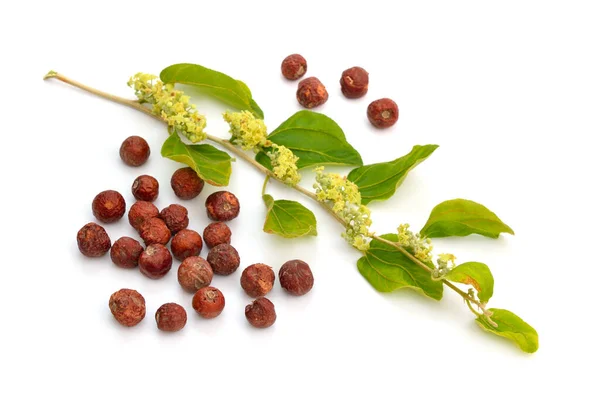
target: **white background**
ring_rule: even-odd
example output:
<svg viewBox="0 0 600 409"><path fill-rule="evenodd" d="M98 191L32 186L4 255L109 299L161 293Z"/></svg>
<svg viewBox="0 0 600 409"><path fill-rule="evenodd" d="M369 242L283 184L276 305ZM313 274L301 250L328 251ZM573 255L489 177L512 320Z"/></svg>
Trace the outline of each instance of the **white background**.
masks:
<svg viewBox="0 0 600 409"><path fill-rule="evenodd" d="M54 2L15 2L2 6L1 180L2 198L0 300L3 311L0 340L0 406L4 408L221 407L460 407L597 406L594 377L599 361L597 329L598 255L598 163L596 149L600 135L600 5L593 1L273 2L147 2ZM279 69L282 58L297 51L307 57L310 75L318 76L329 89L330 101L319 110L335 119L367 163L390 160L407 153L414 144L437 143L441 148L411 173L392 200L372 204L375 231L385 233L404 221L419 229L436 203L459 196L481 202L497 213L517 234L494 240L478 237L437 240L437 250L454 252L461 261L483 261L489 265L497 280L490 306L511 309L539 330L540 350L534 355L524 354L507 341L482 332L459 297L448 290L440 303L406 290L390 294L378 294L355 269L359 255L341 239L339 226L323 211L294 192L271 183L268 191L276 197L298 200L314 209L319 225L319 237L288 241L261 232L265 212L260 198L261 176L244 162L235 162L230 188L240 199L243 211L230 227L244 266L261 261L277 269L286 259L302 258L315 272L315 290L299 299L284 294L278 284L269 296L277 306L278 320L271 329L259 331L248 326L242 310L249 301L239 286L239 274L214 279L228 301L222 317L209 321L198 318L176 280L177 263L165 278L152 282L136 271L116 269L107 257L87 260L77 252L76 230L93 219L90 206L94 195L105 189L118 189L131 204L130 183L141 173L153 174L161 182L160 208L176 201L168 182L178 165L158 155L166 128L142 114L89 95L58 82L42 82L42 76L51 69L109 92L131 97L125 81L137 71L156 73L171 63L196 62L246 81L264 112L271 130L300 108L295 100L295 83L282 79ZM136 328L126 329L115 323L107 306L109 295L121 287L136 288L147 298L148 317ZM365 118L368 101L387 96L397 100L402 115L396 126L386 131L373 130ZM367 97L353 102L342 97L337 82L343 69L359 64L371 73ZM152 315L159 305L171 301L183 304L189 312L188 326L177 334L158 332ZM133 133L147 138L153 151L149 162L138 170L122 165L117 152L122 140ZM226 137L227 130L219 115L225 107L200 98L198 107L207 115L209 132ZM191 228L202 230L207 223L203 202L213 188L208 186L197 199L184 203L191 212ZM135 234L126 221L106 226L111 238ZM312 175L306 172L303 184L310 187Z"/></svg>

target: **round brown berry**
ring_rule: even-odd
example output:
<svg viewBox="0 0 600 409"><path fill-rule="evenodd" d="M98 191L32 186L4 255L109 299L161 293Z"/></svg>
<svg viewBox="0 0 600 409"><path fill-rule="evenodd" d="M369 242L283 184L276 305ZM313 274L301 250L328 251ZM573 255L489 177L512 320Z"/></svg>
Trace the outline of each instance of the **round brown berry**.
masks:
<svg viewBox="0 0 600 409"><path fill-rule="evenodd" d="M178 304L174 303L167 303L159 307L155 315L155 319L159 330L170 332L175 332L181 330L186 325L187 319L187 314L184 308Z"/></svg>
<svg viewBox="0 0 600 409"><path fill-rule="evenodd" d="M255 298L266 295L273 287L275 279L275 274L271 267L260 263L259 263L248 266L242 273L240 283L245 292L251 297Z"/></svg>
<svg viewBox="0 0 600 409"><path fill-rule="evenodd" d="M124 326L131 327L137 325L145 317L146 309L144 297L137 291L130 289L122 289L110 295L109 306L111 312L117 321Z"/></svg>
<svg viewBox="0 0 600 409"><path fill-rule="evenodd" d="M192 256L198 256L202 250L203 244L201 236L195 231L189 229L185 229L178 232L172 239L171 248L173 254L175 258L181 261Z"/></svg>
<svg viewBox="0 0 600 409"><path fill-rule="evenodd" d="M100 193L94 198L92 205L92 210L95 217L102 222L107 223L111 223L117 221L124 215L126 206L125 201L122 195L116 191L112 190L108 190Z"/></svg>
<svg viewBox="0 0 600 409"><path fill-rule="evenodd" d="M172 266L172 256L168 249L163 244L151 244L143 251L139 259L139 268L142 273L149 278L156 279L160 278L166 275Z"/></svg>
<svg viewBox="0 0 600 409"><path fill-rule="evenodd" d="M138 200L143 201L153 202L158 196L159 192L159 184L157 180L153 177L148 175L141 175L135 179L132 185L132 193L134 197Z"/></svg>
<svg viewBox="0 0 600 409"><path fill-rule="evenodd" d="M245 308L245 315L249 323L256 328L267 328L273 325L276 320L276 315L275 308L272 302L266 298L262 297L255 300Z"/></svg>
<svg viewBox="0 0 600 409"><path fill-rule="evenodd" d="M181 168L174 172L171 179L171 185L176 196L181 199L188 200L195 198L200 194L204 186L204 180L201 179L193 169L188 167L186 168Z"/></svg>
<svg viewBox="0 0 600 409"><path fill-rule="evenodd" d="M193 309L204 318L214 318L220 315L225 305L225 300L221 291L214 287L207 286L199 289L195 294L192 301Z"/></svg>
<svg viewBox="0 0 600 409"><path fill-rule="evenodd" d="M279 271L279 278L281 286L288 292L294 295L303 295L307 293L312 289L314 282L314 278L311 270L307 263L300 260L292 260L283 264Z"/></svg>
<svg viewBox="0 0 600 409"><path fill-rule="evenodd" d="M171 237L171 233L163 220L157 217L154 218L146 219L140 226L139 232L141 237L146 245L155 244L161 244L166 245L169 241Z"/></svg>
<svg viewBox="0 0 600 409"><path fill-rule="evenodd" d="M212 281L213 275L213 271L209 263L201 257L197 256L193 256L185 259L178 268L178 281L183 288L188 291L194 292L201 288L208 286Z"/></svg>
<svg viewBox="0 0 600 409"><path fill-rule="evenodd" d="M172 204L160 211L160 216L167 226L171 232L172 235L186 228L189 223L188 212L186 208L178 204Z"/></svg>
<svg viewBox="0 0 600 409"><path fill-rule="evenodd" d="M157 207L152 203L144 201L138 201L132 205L129 211L128 216L129 222L131 226L139 232L142 224L145 220L153 218L159 217L159 211Z"/></svg>
<svg viewBox="0 0 600 409"><path fill-rule="evenodd" d="M136 167L140 166L146 162L150 154L150 148L147 142L142 138L138 136L131 136L124 140L120 148L120 157L127 165Z"/></svg>
<svg viewBox="0 0 600 409"><path fill-rule="evenodd" d="M372 125L378 128L386 128L390 127L396 123L399 116L399 112L397 104L392 100L388 98L384 98L372 102L368 107L367 112L368 118Z"/></svg>
<svg viewBox="0 0 600 409"><path fill-rule="evenodd" d="M239 255L235 248L228 244L221 244L212 248L208 253L207 260L211 266L215 274L224 275L230 275L239 267L240 261Z"/></svg>
<svg viewBox="0 0 600 409"><path fill-rule="evenodd" d="M238 199L233 193L225 191L219 191L213 193L207 197L205 204L207 210L207 214L210 219L218 221L230 221L238 216L240 209L240 205Z"/></svg>
<svg viewBox="0 0 600 409"><path fill-rule="evenodd" d="M103 227L95 223L91 222L82 227L77 234L77 242L80 252L87 257L100 257L107 253L111 247L111 241L107 233Z"/></svg>
<svg viewBox="0 0 600 409"><path fill-rule="evenodd" d="M209 248L211 248L220 244L230 244L231 238L231 231L225 223L221 222L213 222L206 227L203 232L203 237L204 241Z"/></svg>
<svg viewBox="0 0 600 409"><path fill-rule="evenodd" d="M299 82L296 96L299 103L304 107L310 109L324 104L328 99L328 93L324 85L315 77L309 77Z"/></svg>
<svg viewBox="0 0 600 409"><path fill-rule="evenodd" d="M123 268L133 268L137 266L139 258L144 249L138 241L129 237L120 237L113 245L110 251L110 257L114 264Z"/></svg>
<svg viewBox="0 0 600 409"><path fill-rule="evenodd" d="M359 98L365 95L368 91L369 75L367 71L360 67L352 67L343 72L340 80L341 90L344 96L348 98Z"/></svg>
<svg viewBox="0 0 600 409"><path fill-rule="evenodd" d="M289 80L296 80L302 77L306 73L307 69L307 63L304 57L299 54L293 54L286 57L282 62L281 67L281 71L284 77Z"/></svg>

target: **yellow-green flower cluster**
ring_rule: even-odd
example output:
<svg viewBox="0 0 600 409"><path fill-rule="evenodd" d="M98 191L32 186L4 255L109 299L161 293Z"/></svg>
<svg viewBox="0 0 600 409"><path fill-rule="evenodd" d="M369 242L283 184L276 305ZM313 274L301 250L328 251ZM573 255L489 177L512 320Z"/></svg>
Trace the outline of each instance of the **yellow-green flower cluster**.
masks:
<svg viewBox="0 0 600 409"><path fill-rule="evenodd" d="M298 171L297 165L298 157L288 148L282 145L272 144L273 149L269 152L267 154L271 160L271 163L273 168L273 172L277 178L288 185L293 186L300 182L301 176Z"/></svg>
<svg viewBox="0 0 600 409"><path fill-rule="evenodd" d="M342 235L348 242L356 248L362 251L368 250L370 241L369 227L371 226L370 210L365 206L361 204L361 197L359 189L355 184L338 174L332 173L323 173L324 167L319 167L315 169L317 174L316 179L316 183L312 186L315 188L317 199L321 202L329 203L336 214L346 222L346 230Z"/></svg>
<svg viewBox="0 0 600 409"><path fill-rule="evenodd" d="M437 262L437 267L433 271L433 278L441 278L445 275L449 273L456 265L456 257L452 254L447 253L443 253L438 255Z"/></svg>
<svg viewBox="0 0 600 409"><path fill-rule="evenodd" d="M398 228L398 240L399 244L408 249L415 257L424 262L431 262L432 258L432 253L433 247L431 243L431 239L422 239L418 233L416 234L409 230L409 224L401 224Z"/></svg>
<svg viewBox="0 0 600 409"><path fill-rule="evenodd" d="M252 150L257 153L262 147L266 147L270 145L270 141L267 140L267 129L262 119L253 117L255 116L250 111L232 112L226 111L223 115L224 120L230 125L230 132L232 136L231 142L246 150Z"/></svg>
<svg viewBox="0 0 600 409"><path fill-rule="evenodd" d="M164 84L155 75L139 73L131 77L127 85L134 89L136 95L141 103L147 103L152 105L152 112L162 118L165 122L194 143L204 140L206 136L204 129L206 126L206 118L197 112L195 105L189 103L189 97L185 95L182 91L174 90L173 84Z"/></svg>

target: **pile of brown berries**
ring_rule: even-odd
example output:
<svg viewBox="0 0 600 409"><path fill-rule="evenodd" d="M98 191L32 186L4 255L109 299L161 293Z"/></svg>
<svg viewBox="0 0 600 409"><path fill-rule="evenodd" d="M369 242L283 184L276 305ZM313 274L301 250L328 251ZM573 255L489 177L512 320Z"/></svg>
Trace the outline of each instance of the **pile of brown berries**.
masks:
<svg viewBox="0 0 600 409"><path fill-rule="evenodd" d="M367 93L369 84L369 74L364 68L356 66L343 70L340 80L341 91L344 96L350 99L355 99L363 97ZM299 104L305 108L311 109L317 107L326 103L329 97L327 90L321 81L315 77L309 77L299 82L296 97ZM374 101L369 104L367 111L367 116L371 124L377 128L387 128L393 126L398 120L399 113L397 104L392 100L388 98L383 98ZM281 68L282 75L289 80L296 80L304 76L307 70L307 63L305 58L298 54L293 54L288 56L282 61Z"/></svg>
<svg viewBox="0 0 600 409"><path fill-rule="evenodd" d="M181 261L177 273L177 280L184 290L194 294L191 303L194 310L203 318L214 318L220 315L225 306L225 297L219 289L211 285L214 275L230 276L240 267L240 255L231 244L232 232L226 223L239 216L240 204L238 199L232 192L220 191L213 193L206 198L205 204L207 215L213 222L207 225L202 234L190 229L187 209L179 204L171 204L160 211L153 203L159 196L159 183L153 176L141 175L132 184L132 195L137 201L129 208L128 217L129 224L137 231L143 244L134 238L126 236L120 238L111 245L111 240L104 227L94 222L86 224L77 234L77 244L81 253L88 257L100 257L109 252L112 263L121 268L133 269L137 267L142 274L151 279L159 279L167 275L173 266L174 260ZM240 284L244 291L255 300L245 308L245 316L251 325L258 328L268 328L275 322L276 316L274 304L265 297L273 288L276 274L267 264L257 263L246 267L241 274ZM141 322L146 314L146 301L140 293L132 289L121 289L110 296L109 309L117 321L124 326L131 327ZM294 295L303 295L311 290L314 280L309 266L302 261L292 260L284 264L279 271L279 280L283 289ZM114 223L124 216L126 209L125 199L118 191L108 190L98 194L92 201L92 213L100 223ZM176 171L171 178L171 185L177 197L187 201L197 197L203 189L204 181L190 168L183 168ZM160 330L170 332L179 331L187 324L186 308L174 303L160 305L155 314L156 325ZM121 146L120 155L124 162L131 166L142 166L149 157L150 149L143 137L135 136L126 139ZM200 256L205 243L209 250L206 259Z"/></svg>

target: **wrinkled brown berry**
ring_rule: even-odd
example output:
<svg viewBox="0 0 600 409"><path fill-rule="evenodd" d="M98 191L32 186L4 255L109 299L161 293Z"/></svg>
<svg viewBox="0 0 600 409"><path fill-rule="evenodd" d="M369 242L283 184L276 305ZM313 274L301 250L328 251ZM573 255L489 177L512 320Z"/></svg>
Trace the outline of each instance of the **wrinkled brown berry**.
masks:
<svg viewBox="0 0 600 409"><path fill-rule="evenodd" d="M208 286L212 281L213 275L213 271L209 263L201 257L197 256L193 256L185 259L178 268L178 281L183 288L188 291L194 292L201 288Z"/></svg>
<svg viewBox="0 0 600 409"><path fill-rule="evenodd" d="M399 112L397 104L392 100L388 98L384 98L372 102L368 107L367 112L368 118L372 125L378 128L386 128L390 127L396 123L399 116Z"/></svg>
<svg viewBox="0 0 600 409"><path fill-rule="evenodd" d="M92 205L92 210L95 217L102 222L107 223L111 223L117 221L124 215L126 206L125 201L122 195L116 191L112 190L108 190L100 193L94 198Z"/></svg>
<svg viewBox="0 0 600 409"><path fill-rule="evenodd" d="M140 225L139 233L144 242L147 246L151 244L161 244L166 245L171 238L171 233L163 220L157 217L153 218L147 219Z"/></svg>
<svg viewBox="0 0 600 409"><path fill-rule="evenodd" d="M103 227L95 223L91 222L82 227L77 234L77 242L80 252L87 257L100 257L107 253L111 247L111 241L107 233Z"/></svg>
<svg viewBox="0 0 600 409"><path fill-rule="evenodd" d="M302 77L306 73L307 69L307 63L304 57L299 54L293 54L286 57L282 62L281 67L281 71L284 77L289 80L296 80Z"/></svg>
<svg viewBox="0 0 600 409"><path fill-rule="evenodd" d="M142 224L145 220L157 217L159 217L159 211L157 207L152 203L144 201L138 201L132 205L129 211L128 216L129 222L131 226L139 232Z"/></svg>
<svg viewBox="0 0 600 409"><path fill-rule="evenodd" d="M120 157L127 165L136 167L140 166L146 162L150 154L150 148L147 142L142 138L138 136L131 136L124 140L120 148Z"/></svg>
<svg viewBox="0 0 600 409"><path fill-rule="evenodd" d="M311 270L307 263L300 260L292 260L283 264L279 271L279 279L282 287L291 294L300 296L306 294L312 289L314 282L314 278Z"/></svg>
<svg viewBox="0 0 600 409"><path fill-rule="evenodd" d="M129 237L120 237L113 245L110 251L110 257L114 264L123 268L133 268L137 266L139 258L144 249L138 241Z"/></svg>
<svg viewBox="0 0 600 409"><path fill-rule="evenodd" d="M159 192L159 184L157 180L153 177L148 175L141 175L135 179L132 185L132 193L134 197L138 200L143 201L153 202L158 196Z"/></svg>
<svg viewBox="0 0 600 409"><path fill-rule="evenodd" d="M225 223L221 222L213 222L206 227L203 232L203 237L204 241L209 248L211 248L220 244L230 244L231 238L231 231Z"/></svg>
<svg viewBox="0 0 600 409"><path fill-rule="evenodd" d="M360 67L352 67L343 72L340 80L341 90L344 96L348 98L359 98L365 95L368 91L369 75L367 71Z"/></svg>
<svg viewBox="0 0 600 409"><path fill-rule="evenodd" d="M215 274L224 275L230 275L239 267L240 261L239 255L235 248L228 244L221 244L212 248L208 253L207 260L211 266Z"/></svg>
<svg viewBox="0 0 600 409"><path fill-rule="evenodd" d="M207 214L210 219L218 221L229 221L238 216L240 209L240 205L238 199L233 193L225 191L219 191L213 193L207 197L205 204L207 210Z"/></svg>
<svg viewBox="0 0 600 409"><path fill-rule="evenodd" d="M225 305L225 300L221 291L214 287L207 286L199 289L195 294L192 301L192 305L195 311L204 318L214 318L220 315Z"/></svg>
<svg viewBox="0 0 600 409"><path fill-rule="evenodd" d="M121 289L111 295L109 302L109 307L113 315L118 322L123 325L129 327L135 326L145 317L146 309L144 297L137 291L130 289Z"/></svg>
<svg viewBox="0 0 600 409"><path fill-rule="evenodd" d="M163 244L151 244L143 251L139 259L139 268L142 273L149 278L156 279L160 278L167 274L172 265L172 256L168 249Z"/></svg>
<svg viewBox="0 0 600 409"><path fill-rule="evenodd" d="M172 235L186 228L189 223L188 212L186 208L178 204L172 204L160 211L160 217L165 223L171 232Z"/></svg>
<svg viewBox="0 0 600 409"><path fill-rule="evenodd" d="M176 196L181 199L188 200L195 198L200 194L204 186L204 180L201 179L193 169L188 167L186 168L181 168L174 172L171 179L171 185Z"/></svg>
<svg viewBox="0 0 600 409"><path fill-rule="evenodd" d="M187 314L184 308L178 304L174 303L167 303L159 307L155 314L155 319L159 330L170 332L175 332L181 330L186 325L187 319Z"/></svg>
<svg viewBox="0 0 600 409"><path fill-rule="evenodd" d="M304 107L310 109L324 104L328 99L328 93L324 85L315 77L309 77L299 82L296 96L299 103Z"/></svg>
<svg viewBox="0 0 600 409"><path fill-rule="evenodd" d="M245 307L245 314L248 321L251 325L257 328L267 328L273 325L276 320L276 315L275 308L272 302L266 298L262 297L255 300L250 304Z"/></svg>
<svg viewBox="0 0 600 409"><path fill-rule="evenodd" d="M172 239L171 248L174 257L181 261L192 256L198 256L202 250L203 244L201 236L195 231L189 229L185 229L178 232Z"/></svg>
<svg viewBox="0 0 600 409"><path fill-rule="evenodd" d="M255 298L266 295L273 287L275 279L275 274L271 267L260 263L259 263L248 266L242 273L240 283L245 292L251 297Z"/></svg>

